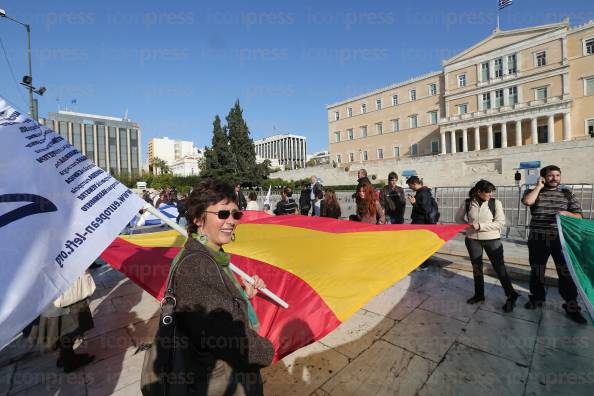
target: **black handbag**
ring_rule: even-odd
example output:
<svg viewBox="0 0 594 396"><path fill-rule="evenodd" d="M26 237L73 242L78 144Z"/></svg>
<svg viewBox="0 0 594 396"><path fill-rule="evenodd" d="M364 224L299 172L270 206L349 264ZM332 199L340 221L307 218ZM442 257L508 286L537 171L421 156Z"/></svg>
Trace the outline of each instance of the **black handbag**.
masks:
<svg viewBox="0 0 594 396"><path fill-rule="evenodd" d="M173 394L182 396L187 393L182 390L187 388L179 385L190 385L196 380L193 376L194 371L187 366L191 360L184 357L188 350L187 341L176 327L174 316L176 301L174 285L175 275L180 265L187 256L170 269L166 291L161 302L161 310L158 329L153 342L145 352L140 382L141 386L141 391L144 396L161 396ZM186 341L185 345L181 344Z"/></svg>

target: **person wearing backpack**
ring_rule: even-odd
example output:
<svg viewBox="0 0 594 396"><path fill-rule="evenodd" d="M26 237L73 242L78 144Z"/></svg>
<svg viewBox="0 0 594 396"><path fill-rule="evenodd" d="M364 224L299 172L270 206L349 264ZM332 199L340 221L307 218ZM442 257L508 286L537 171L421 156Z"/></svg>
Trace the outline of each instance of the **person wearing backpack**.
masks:
<svg viewBox="0 0 594 396"><path fill-rule="evenodd" d="M431 193L431 189L423 185L422 180L417 176L412 176L407 179L407 184L412 191L416 194L413 196L408 194L408 199L412 206L411 219L411 224L436 224L439 218L439 214L436 202ZM419 270L424 271L430 268L426 260L419 266Z"/></svg>
<svg viewBox="0 0 594 396"><path fill-rule="evenodd" d="M483 249L486 253L492 265L503 288L507 299L502 308L504 312L512 312L519 295L514 289L504 263L504 251L501 239L501 232L505 224L505 216L502 203L492 197L492 193L496 190L495 186L487 180L480 180L469 192L469 197L462 203L455 216L456 223L467 225L465 242L473 268L474 286L474 295L466 302L470 304L479 303L485 301L483 269Z"/></svg>

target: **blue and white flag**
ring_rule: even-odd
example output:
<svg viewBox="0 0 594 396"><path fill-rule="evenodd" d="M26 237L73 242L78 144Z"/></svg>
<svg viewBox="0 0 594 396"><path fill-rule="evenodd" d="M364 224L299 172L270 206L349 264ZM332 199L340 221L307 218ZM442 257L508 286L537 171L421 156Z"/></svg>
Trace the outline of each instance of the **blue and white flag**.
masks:
<svg viewBox="0 0 594 396"><path fill-rule="evenodd" d="M498 9L500 10L510 5L512 5L512 0L498 0Z"/></svg>
<svg viewBox="0 0 594 396"><path fill-rule="evenodd" d="M147 211L145 211L141 217L137 220L136 226L143 226L158 225L163 223L159 218ZM161 204L158 208L161 213L162 213L174 221L177 219L178 213L177 206L169 204Z"/></svg>
<svg viewBox="0 0 594 396"><path fill-rule="evenodd" d="M135 213L143 207L144 201L125 186L94 164L60 136L12 107L0 97L0 225L0 335L0 349L4 346L71 285L113 240Z"/></svg>

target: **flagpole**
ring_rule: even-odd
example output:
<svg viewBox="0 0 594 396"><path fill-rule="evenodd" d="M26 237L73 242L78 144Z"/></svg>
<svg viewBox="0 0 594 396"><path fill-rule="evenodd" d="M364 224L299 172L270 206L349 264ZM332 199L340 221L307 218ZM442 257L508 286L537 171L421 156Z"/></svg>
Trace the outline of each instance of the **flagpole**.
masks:
<svg viewBox="0 0 594 396"><path fill-rule="evenodd" d="M147 203L143 208L161 220L166 224L186 238L188 237L187 231L178 224L159 211L158 209ZM261 289L257 289L260 291L277 303L277 304L286 309L290 306L287 303L275 294L265 287ZM238 275L252 285L254 284L254 279L242 270L234 265L231 262L229 268Z"/></svg>

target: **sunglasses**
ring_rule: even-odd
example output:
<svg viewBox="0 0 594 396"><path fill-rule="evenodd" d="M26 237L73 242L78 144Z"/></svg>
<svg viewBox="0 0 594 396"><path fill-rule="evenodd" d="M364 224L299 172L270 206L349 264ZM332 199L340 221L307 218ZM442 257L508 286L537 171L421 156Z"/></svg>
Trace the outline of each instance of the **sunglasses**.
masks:
<svg viewBox="0 0 594 396"><path fill-rule="evenodd" d="M228 219L231 215L232 216L234 220L239 220L243 217L243 213L244 212L240 211L221 210L217 212L211 211L206 211L204 212L209 213L215 214L217 215L219 219L224 220Z"/></svg>

